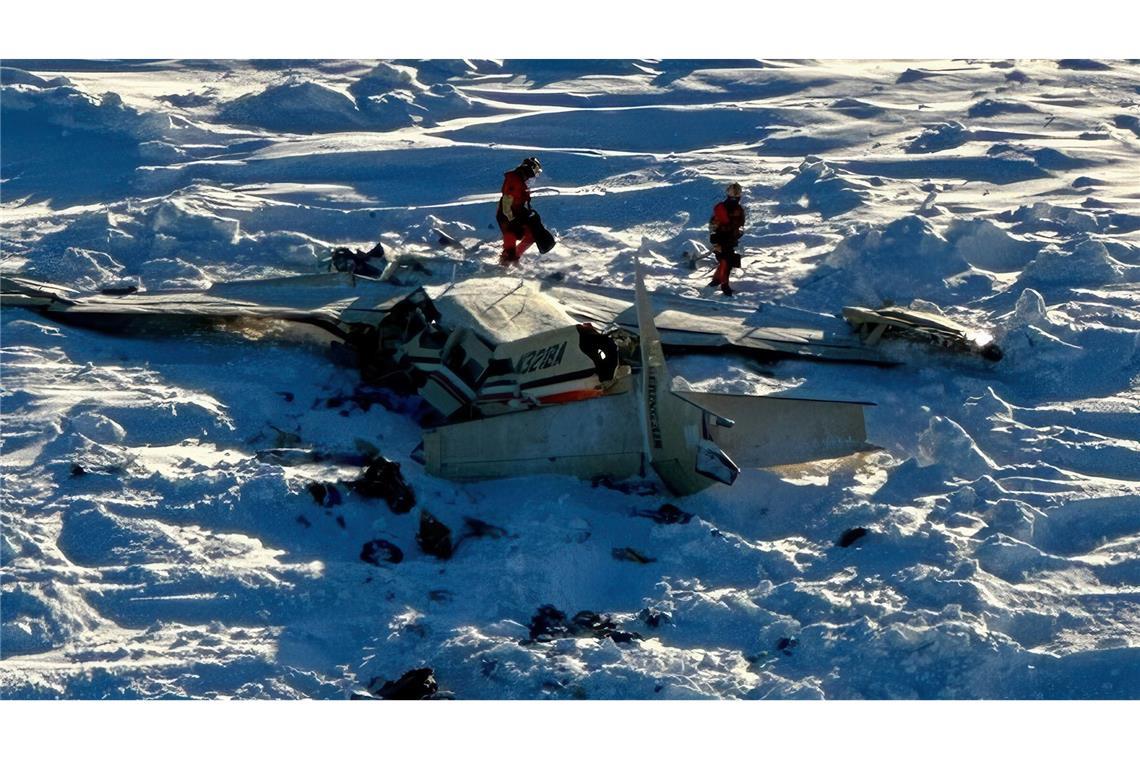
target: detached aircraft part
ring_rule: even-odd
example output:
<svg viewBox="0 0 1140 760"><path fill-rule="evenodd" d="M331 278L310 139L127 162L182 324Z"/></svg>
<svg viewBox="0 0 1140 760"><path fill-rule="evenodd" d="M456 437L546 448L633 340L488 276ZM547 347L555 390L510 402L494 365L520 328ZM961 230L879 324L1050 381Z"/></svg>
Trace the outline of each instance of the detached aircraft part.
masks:
<svg viewBox="0 0 1140 760"><path fill-rule="evenodd" d="M899 337L911 340L930 343L955 351L979 355L990 361L999 361L1004 354L988 332L974 329L941 315L898 307L871 309L860 307L843 307L843 316L856 330L867 347L875 347L884 338Z"/></svg>

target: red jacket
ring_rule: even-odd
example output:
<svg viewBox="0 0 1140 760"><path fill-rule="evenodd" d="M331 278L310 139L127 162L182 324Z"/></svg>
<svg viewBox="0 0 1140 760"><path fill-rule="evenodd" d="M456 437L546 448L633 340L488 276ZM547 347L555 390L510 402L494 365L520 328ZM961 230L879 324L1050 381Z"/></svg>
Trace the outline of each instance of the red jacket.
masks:
<svg viewBox="0 0 1140 760"><path fill-rule="evenodd" d="M736 203L730 208L726 202L722 201L715 206L709 223L710 241L714 245L719 244L723 247L733 248L743 233L743 228L745 221L745 214L742 204Z"/></svg>
<svg viewBox="0 0 1140 760"><path fill-rule="evenodd" d="M502 194L496 216L501 224L526 216L526 210L529 205L531 195L525 179L515 169L505 173L502 188Z"/></svg>
<svg viewBox="0 0 1140 760"><path fill-rule="evenodd" d="M723 201L712 207L712 217L709 221L709 242L715 245L731 248L736 247L736 242L744 232L744 206L738 203L729 205Z"/></svg>

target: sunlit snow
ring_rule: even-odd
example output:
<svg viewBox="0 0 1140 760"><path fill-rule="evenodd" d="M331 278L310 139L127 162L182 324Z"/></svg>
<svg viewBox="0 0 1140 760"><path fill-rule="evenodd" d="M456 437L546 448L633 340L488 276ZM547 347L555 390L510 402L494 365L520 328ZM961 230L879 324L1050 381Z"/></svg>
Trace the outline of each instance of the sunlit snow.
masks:
<svg viewBox="0 0 1140 760"><path fill-rule="evenodd" d="M736 483L677 500L649 481L625 490L552 476L461 485L430 477L410 456L420 438L412 407L354 401L359 376L312 342L296 343L263 328L136 334L83 331L16 308L3 310L0 455L3 483L0 697L346 697L420 666L433 668L440 689L460 698L1140 698L1140 65L1116 60L1088 66L1054 61L554 61L36 63L6 61L1 72L3 271L87 291L134 285L149 291L317 271L334 246L372 247L422 259L438 281L494 273L498 257L494 210L503 173L531 154L542 157L534 204L560 241L549 255L524 255L519 277L632 288L637 253L650 289L708 299L711 257L688 269L686 252L707 251L707 218L727 182L741 182L748 216L736 304L765 312L837 315L844 305L915 304L994 335L1006 356L996 365L915 343L886 346L898 367L756 362L730 355L672 358L672 371L704 391L802 394L868 401L869 454L771 471L746 471ZM372 446L400 464L421 505L405 516L345 489L341 505L318 506L307 486L357 478L351 458ZM567 638L527 643L531 619L541 606L603 614L641 639ZM459 531L470 516L502 530L463 542L447 562L422 553L414 540L420 507ZM324 461L285 463L256 453L289 446L340 454ZM402 563L364 563L360 547L376 538L402 548ZM663 525L644 516L669 501L695 517ZM472 251L439 248L441 232Z"/></svg>

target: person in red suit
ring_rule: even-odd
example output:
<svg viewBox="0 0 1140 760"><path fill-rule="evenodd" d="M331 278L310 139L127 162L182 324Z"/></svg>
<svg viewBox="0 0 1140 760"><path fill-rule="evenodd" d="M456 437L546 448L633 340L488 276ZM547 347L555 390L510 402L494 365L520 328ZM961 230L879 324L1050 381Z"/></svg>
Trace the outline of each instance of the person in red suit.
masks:
<svg viewBox="0 0 1140 760"><path fill-rule="evenodd" d="M743 233L745 213L740 201L742 194L742 186L734 182L726 187L726 199L715 206L709 222L710 243L717 260L718 265L709 287L719 286L723 294L731 296L733 291L729 283L730 269L741 267L741 257L735 250Z"/></svg>
<svg viewBox="0 0 1140 760"><path fill-rule="evenodd" d="M534 213L530 206L530 191L526 183L540 174L542 170L541 164L537 158L531 157L523 160L518 167L505 173L496 216L503 238L503 249L500 259L500 265L509 266L516 264L522 255L535 241L529 222Z"/></svg>

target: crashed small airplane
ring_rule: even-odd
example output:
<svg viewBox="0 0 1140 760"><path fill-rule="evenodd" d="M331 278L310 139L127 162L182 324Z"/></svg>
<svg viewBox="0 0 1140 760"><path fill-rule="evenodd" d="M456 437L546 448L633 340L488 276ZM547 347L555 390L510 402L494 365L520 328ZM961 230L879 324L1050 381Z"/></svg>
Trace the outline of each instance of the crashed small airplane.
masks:
<svg viewBox="0 0 1140 760"><path fill-rule="evenodd" d="M654 320L649 298L639 272L635 294L639 351L640 378L634 379L630 365L622 363L612 382L592 399L578 404L546 405L525 415L503 415L438 427L423 434L423 458L428 471L455 480L506 477L524 474L557 473L589 478L605 475L617 479L645 474L647 463L674 494L691 494L717 482L732 485L742 467L759 468L841 456L867 448L862 402L853 402L709 393L674 389L666 364L662 339Z"/></svg>
<svg viewBox="0 0 1140 760"><path fill-rule="evenodd" d="M0 277L0 304L30 308L61 322L99 329L123 330L136 320L219 323L260 318L312 326L353 351L367 380L407 393L416 393L438 413L439 424L424 431L422 445L413 454L432 475L462 481L547 473L615 479L646 475L651 467L673 493L691 494L717 482L731 485L742 468L761 468L837 457L867 449L863 402L698 392L674 386L665 359L666 351L738 351L768 359L789 358L884 364L883 356L850 337L830 335L817 328L758 325L755 312L659 293L654 308L638 267L632 303L626 290L527 282L512 276L475 277L439 285L403 284L388 271L377 277L341 272L217 284L202 292L83 293L19 277Z"/></svg>

